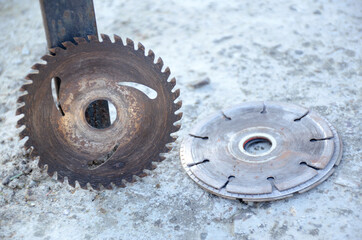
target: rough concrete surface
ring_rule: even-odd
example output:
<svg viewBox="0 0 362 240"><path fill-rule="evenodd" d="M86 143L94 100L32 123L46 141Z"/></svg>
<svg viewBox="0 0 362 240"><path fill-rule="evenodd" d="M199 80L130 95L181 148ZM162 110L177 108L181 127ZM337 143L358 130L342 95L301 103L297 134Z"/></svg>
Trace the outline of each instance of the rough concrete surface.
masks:
<svg viewBox="0 0 362 240"><path fill-rule="evenodd" d="M17 106L18 91L31 67L46 51L46 43L38 0L0 0L0 181L0 239L248 239L362 239L361 202L361 145L362 63L361 58L362 2L358 0L302 1L231 1L192 0L172 1L168 0L150 1L94 1L99 32L111 35L114 33L143 43L147 49L151 48L171 69L181 89L184 117L175 147L150 175L124 188L97 192L90 190L74 189L51 178L36 166L37 160L29 159L22 149L23 141L18 140L15 113ZM273 202L248 204L239 201L223 199L205 192L188 177L181 167L178 154L180 142L194 124L214 112L235 104L254 100L269 100L293 103L309 107L327 118L338 130L344 142L344 152L342 162L333 175L319 186L307 192L288 199Z"/></svg>

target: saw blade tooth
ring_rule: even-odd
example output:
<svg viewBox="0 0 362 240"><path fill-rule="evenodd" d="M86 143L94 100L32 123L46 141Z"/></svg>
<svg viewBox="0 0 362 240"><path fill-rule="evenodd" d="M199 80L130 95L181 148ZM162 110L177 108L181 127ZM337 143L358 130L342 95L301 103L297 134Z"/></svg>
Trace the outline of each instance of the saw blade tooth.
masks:
<svg viewBox="0 0 362 240"><path fill-rule="evenodd" d="M106 43L112 43L110 37L106 34L101 34L102 41Z"/></svg>
<svg viewBox="0 0 362 240"><path fill-rule="evenodd" d="M166 67L164 71L166 81L168 79L171 73L170 68L168 67Z"/></svg>
<svg viewBox="0 0 362 240"><path fill-rule="evenodd" d="M113 188L111 183L107 183L106 185L103 185L104 188L108 190L112 190Z"/></svg>
<svg viewBox="0 0 362 240"><path fill-rule="evenodd" d="M43 170L45 166L45 164L42 159L43 158L39 158L38 165L39 168Z"/></svg>
<svg viewBox="0 0 362 240"><path fill-rule="evenodd" d="M26 121L24 117L23 117L17 121L16 129L17 128L19 128L25 125L26 123Z"/></svg>
<svg viewBox="0 0 362 240"><path fill-rule="evenodd" d="M67 179L68 177L68 184L74 188L75 188L75 179L73 179L73 178L68 176ZM49 172L48 173L49 175Z"/></svg>
<svg viewBox="0 0 362 240"><path fill-rule="evenodd" d="M148 57L151 58L152 62L154 62L155 56L154 52L150 49L148 52Z"/></svg>
<svg viewBox="0 0 362 240"><path fill-rule="evenodd" d="M98 183L94 182L90 182L90 184L93 189L98 191L99 189L100 191L100 187Z"/></svg>
<svg viewBox="0 0 362 240"><path fill-rule="evenodd" d="M152 163L150 167L152 169L150 170L155 170L157 167L158 166Z"/></svg>
<svg viewBox="0 0 362 240"><path fill-rule="evenodd" d="M85 190L87 190L88 189L87 182L81 181L78 180L78 183L80 187L81 188Z"/></svg>
<svg viewBox="0 0 362 240"><path fill-rule="evenodd" d="M19 90L22 94L21 96L29 95L29 88L31 91L31 89L30 85L32 84L25 84L27 85L23 85Z"/></svg>
<svg viewBox="0 0 362 240"><path fill-rule="evenodd" d="M115 34L114 35L114 39L116 44L120 44L120 45L124 46L123 42L121 37Z"/></svg>
<svg viewBox="0 0 362 240"><path fill-rule="evenodd" d="M169 143L165 145L169 152L170 151L172 150L174 146L171 144L173 143ZM169 141L171 142L173 140L170 139ZM163 159L167 158L163 156L164 158Z"/></svg>
<svg viewBox="0 0 362 240"><path fill-rule="evenodd" d="M134 178L135 182L140 182L141 180L141 178L137 175L140 173L136 173L138 174L133 175L133 180Z"/></svg>
<svg viewBox="0 0 362 240"><path fill-rule="evenodd" d="M182 119L180 119L176 121L173 125L177 127L179 130L181 127L182 126L180 120Z"/></svg>
<svg viewBox="0 0 362 240"><path fill-rule="evenodd" d="M173 101L177 99L180 95L180 89L176 89L172 94L173 97Z"/></svg>
<svg viewBox="0 0 362 240"><path fill-rule="evenodd" d="M134 183L138 181L139 179L137 175L133 175L132 178L132 183Z"/></svg>
<svg viewBox="0 0 362 240"><path fill-rule="evenodd" d="M28 136L29 135L27 130L25 127L19 134L19 136L20 140L21 140Z"/></svg>
<svg viewBox="0 0 362 240"><path fill-rule="evenodd" d="M47 172L48 176L51 178L53 178L55 172ZM73 186L72 185L72 187L73 187Z"/></svg>
<svg viewBox="0 0 362 240"><path fill-rule="evenodd" d="M159 158L159 162L164 161L167 157L163 155L161 156L160 154ZM172 147L171 148L172 150Z"/></svg>
<svg viewBox="0 0 362 240"><path fill-rule="evenodd" d="M26 91L22 91L22 96L21 94L18 98L18 101L21 96L23 98L28 98L29 97L29 93ZM18 109L19 108L25 105L25 102L16 101L18 102L16 103L20 103L20 105L18 105Z"/></svg>
<svg viewBox="0 0 362 240"><path fill-rule="evenodd" d="M37 63L35 64L31 67L33 70L38 70L38 71L44 68L45 67L47 66L44 64Z"/></svg>
<svg viewBox="0 0 362 240"><path fill-rule="evenodd" d="M180 100L176 102L175 105L174 111L176 112L178 110L182 107L182 100Z"/></svg>
<svg viewBox="0 0 362 240"><path fill-rule="evenodd" d="M54 171L54 175L53 173L52 179L57 180L58 178L58 176L57 171Z"/></svg>
<svg viewBox="0 0 362 240"><path fill-rule="evenodd" d="M29 97L29 94L27 93L25 94L24 94L18 97L18 100L15 102L20 103L24 103L24 106L26 102L28 97Z"/></svg>
<svg viewBox="0 0 362 240"><path fill-rule="evenodd" d="M52 166L47 165L47 174L51 177L53 177L56 171L51 167Z"/></svg>
<svg viewBox="0 0 362 240"><path fill-rule="evenodd" d="M113 190L114 188L116 191L117 187L113 182L110 182L110 184Z"/></svg>
<svg viewBox="0 0 362 240"><path fill-rule="evenodd" d="M26 92L27 90L27 86L26 85L22 85L20 89L18 90L21 92Z"/></svg>
<svg viewBox="0 0 362 240"><path fill-rule="evenodd" d="M57 181L58 181L62 183L64 182L64 177L57 172Z"/></svg>
<svg viewBox="0 0 362 240"><path fill-rule="evenodd" d="M49 51L52 55L56 55L61 53L61 52L65 51L65 49L58 47L54 47L56 48L50 48Z"/></svg>
<svg viewBox="0 0 362 240"><path fill-rule="evenodd" d="M164 64L162 59L160 56L157 60L156 66L158 67L161 72L161 70Z"/></svg>
<svg viewBox="0 0 362 240"><path fill-rule="evenodd" d="M173 126L173 129L171 133L170 132L170 136L174 139L177 139L178 136L177 133L180 129L181 128L181 124L179 121L177 124L176 122Z"/></svg>
<svg viewBox="0 0 362 240"><path fill-rule="evenodd" d="M86 188L84 189L88 190L92 190L92 187L90 183L88 181L86 184Z"/></svg>
<svg viewBox="0 0 362 240"><path fill-rule="evenodd" d="M102 191L106 189L105 188L103 184L102 183L98 183L99 188L98 191Z"/></svg>
<svg viewBox="0 0 362 240"><path fill-rule="evenodd" d="M177 132L177 130L178 132L181 127L181 126L179 123L178 125L174 125L172 129L172 133L170 134L173 134Z"/></svg>
<svg viewBox="0 0 362 240"><path fill-rule="evenodd" d="M126 39L126 45L134 50L134 43L131 39L127 38Z"/></svg>
<svg viewBox="0 0 362 240"><path fill-rule="evenodd" d="M84 38L82 37L75 37L73 38L75 42L79 45L80 44L86 44L87 42L88 41Z"/></svg>
<svg viewBox="0 0 362 240"><path fill-rule="evenodd" d="M178 121L182 119L183 113L181 112L177 114L174 115L176 115L176 119L178 119L175 121Z"/></svg>
<svg viewBox="0 0 362 240"><path fill-rule="evenodd" d="M126 187L126 184L122 181L118 181L114 183L117 187L124 188Z"/></svg>
<svg viewBox="0 0 362 240"><path fill-rule="evenodd" d="M130 183L131 179L131 176L127 175L128 176L122 177L122 183L126 185L126 186Z"/></svg>
<svg viewBox="0 0 362 240"><path fill-rule="evenodd" d="M99 40L97 36L95 35L87 35L88 40L91 42L99 42Z"/></svg>
<svg viewBox="0 0 362 240"><path fill-rule="evenodd" d="M148 174L144 172L140 172L142 173L138 174L138 177L143 178L147 176L148 176Z"/></svg>
<svg viewBox="0 0 362 240"><path fill-rule="evenodd" d="M54 59L54 56L48 54L43 56L42 55L41 59L47 62L51 61L53 57Z"/></svg>
<svg viewBox="0 0 362 240"><path fill-rule="evenodd" d="M66 41L61 43L66 49L68 49L76 46L70 41Z"/></svg>
<svg viewBox="0 0 362 240"><path fill-rule="evenodd" d="M24 106L19 106L21 107L17 108L16 113L16 115L26 114L25 113L26 108L25 110L26 106L27 105L22 105Z"/></svg>
<svg viewBox="0 0 362 240"><path fill-rule="evenodd" d="M33 81L37 79L38 75L37 73L30 73L24 78L27 80L32 80Z"/></svg>
<svg viewBox="0 0 362 240"><path fill-rule="evenodd" d="M54 56L55 54L55 50L56 52L55 48L50 48L48 49L51 55Z"/></svg>
<svg viewBox="0 0 362 240"><path fill-rule="evenodd" d="M75 180L75 188L77 189L81 188L80 184L78 180Z"/></svg>
<svg viewBox="0 0 362 240"><path fill-rule="evenodd" d="M136 50L142 52L143 55L145 55L145 48L143 44L139 42L138 43L138 50Z"/></svg>
<svg viewBox="0 0 362 240"><path fill-rule="evenodd" d="M172 90L174 88L176 84L176 80L174 76L170 81L169 83L171 87Z"/></svg>
<svg viewBox="0 0 362 240"><path fill-rule="evenodd" d="M153 170L157 168L157 166L151 162L145 167L145 169L153 171L151 170Z"/></svg>
<svg viewBox="0 0 362 240"><path fill-rule="evenodd" d="M32 150L29 155L32 156L38 156L38 154L36 150L34 148L30 138L24 143L24 146L25 150L30 150L28 149L32 148Z"/></svg>
<svg viewBox="0 0 362 240"><path fill-rule="evenodd" d="M164 154L169 153L171 150L173 148L168 145L165 145L162 151ZM173 140L171 136L170 135L167 139L168 143L171 143ZM156 162L160 162L160 158L158 161L154 161Z"/></svg>
<svg viewBox="0 0 362 240"><path fill-rule="evenodd" d="M129 183L132 183L136 182L136 181L133 176L134 175L129 175L125 177L124 180Z"/></svg>
<svg viewBox="0 0 362 240"><path fill-rule="evenodd" d="M25 95L19 96L17 100L17 103L25 103L28 96L27 94Z"/></svg>

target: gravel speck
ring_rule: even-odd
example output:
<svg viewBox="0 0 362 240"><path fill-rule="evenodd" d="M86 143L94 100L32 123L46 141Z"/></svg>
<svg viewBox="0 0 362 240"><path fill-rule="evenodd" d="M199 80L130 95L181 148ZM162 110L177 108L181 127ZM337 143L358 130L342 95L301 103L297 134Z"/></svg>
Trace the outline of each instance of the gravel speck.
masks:
<svg viewBox="0 0 362 240"><path fill-rule="evenodd" d="M189 86L194 89L197 89L205 86L210 84L210 80L207 76L207 78L205 78L201 80L190 83Z"/></svg>

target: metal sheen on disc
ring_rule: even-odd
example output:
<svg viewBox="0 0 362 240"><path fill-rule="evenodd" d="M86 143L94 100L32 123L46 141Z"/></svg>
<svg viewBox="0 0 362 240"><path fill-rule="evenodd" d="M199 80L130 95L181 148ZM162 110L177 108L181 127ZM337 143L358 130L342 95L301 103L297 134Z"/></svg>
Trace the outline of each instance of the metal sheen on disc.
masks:
<svg viewBox="0 0 362 240"><path fill-rule="evenodd" d="M253 102L242 104L211 116L196 126L184 140L180 150L181 162L188 175L201 187L212 193L226 198L239 199L246 201L267 201L281 199L291 196L295 193L302 193L316 186L330 176L340 161L342 154L342 142L335 129L323 118L316 113L305 108L291 104L272 102ZM255 149L248 149L250 145L254 145ZM262 146L261 142L267 143Z"/></svg>

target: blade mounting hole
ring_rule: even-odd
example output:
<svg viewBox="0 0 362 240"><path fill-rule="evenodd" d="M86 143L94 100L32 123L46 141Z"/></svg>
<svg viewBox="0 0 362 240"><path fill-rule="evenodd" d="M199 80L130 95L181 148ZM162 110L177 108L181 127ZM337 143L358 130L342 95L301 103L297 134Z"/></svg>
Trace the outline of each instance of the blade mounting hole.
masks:
<svg viewBox="0 0 362 240"><path fill-rule="evenodd" d="M107 100L101 99L93 101L89 104L85 112L85 118L88 124L92 127L98 129L104 129L109 127L113 124L117 117L117 112L116 108L113 103Z"/></svg>
<svg viewBox="0 0 362 240"><path fill-rule="evenodd" d="M272 147L272 143L269 139L262 137L253 137L249 139L248 139L243 143L243 147L245 151L252 155L256 156L265 154L265 153L269 152Z"/></svg>

